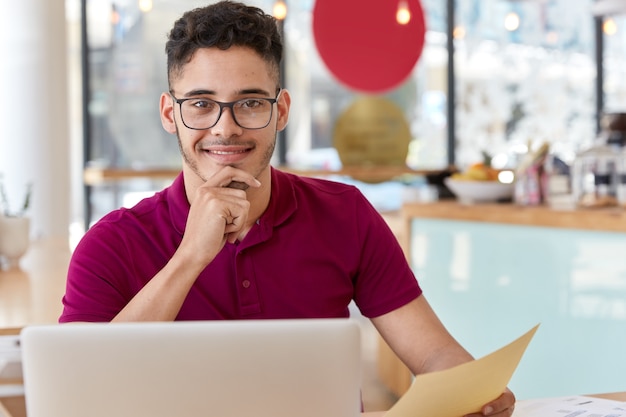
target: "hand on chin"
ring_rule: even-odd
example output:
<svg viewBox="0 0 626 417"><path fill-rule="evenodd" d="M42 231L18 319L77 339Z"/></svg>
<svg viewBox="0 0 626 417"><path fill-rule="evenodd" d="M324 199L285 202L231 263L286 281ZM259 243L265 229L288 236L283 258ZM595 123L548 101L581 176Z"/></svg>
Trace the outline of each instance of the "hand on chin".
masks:
<svg viewBox="0 0 626 417"><path fill-rule="evenodd" d="M229 188L243 190L245 191L246 190L250 187L249 186L247 183L238 181L232 181L225 187Z"/></svg>

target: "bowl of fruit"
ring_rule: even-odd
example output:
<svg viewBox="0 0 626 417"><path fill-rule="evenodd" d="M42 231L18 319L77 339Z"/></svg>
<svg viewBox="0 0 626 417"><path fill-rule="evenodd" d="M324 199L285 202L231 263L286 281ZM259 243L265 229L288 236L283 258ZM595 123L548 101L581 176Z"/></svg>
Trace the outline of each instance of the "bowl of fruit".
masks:
<svg viewBox="0 0 626 417"><path fill-rule="evenodd" d="M449 190L454 194L459 202L467 204L506 201L510 201L513 196L514 188L513 182L504 182L500 179L503 172L490 166L486 157L485 162L475 163L468 167L465 171L455 173L444 179L444 183Z"/></svg>

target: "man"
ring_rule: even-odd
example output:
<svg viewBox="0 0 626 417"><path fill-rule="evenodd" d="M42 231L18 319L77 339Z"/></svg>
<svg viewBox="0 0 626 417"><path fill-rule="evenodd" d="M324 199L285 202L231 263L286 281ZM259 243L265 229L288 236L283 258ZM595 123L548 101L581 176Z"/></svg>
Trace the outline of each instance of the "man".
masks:
<svg viewBox="0 0 626 417"><path fill-rule="evenodd" d="M188 12L173 25L167 45L169 92L160 95L160 112L163 129L177 136L183 161L183 170L170 187L130 209L120 209L104 217L87 232L74 253L70 266L61 322L78 321L146 321L347 317L349 303L353 300L409 368L416 374L442 369L473 359L447 332L426 301L395 238L383 220L356 188L328 181L300 177L278 171L269 165L278 132L286 127L291 99L288 91L279 86L279 66L283 46L274 20L259 9L227 1ZM515 396L508 391L482 409L484 415L511 416Z"/></svg>

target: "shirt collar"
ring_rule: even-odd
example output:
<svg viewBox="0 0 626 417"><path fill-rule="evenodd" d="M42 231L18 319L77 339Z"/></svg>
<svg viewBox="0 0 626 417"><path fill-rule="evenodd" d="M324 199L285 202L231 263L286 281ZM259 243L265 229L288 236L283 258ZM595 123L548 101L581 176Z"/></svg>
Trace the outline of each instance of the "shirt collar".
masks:
<svg viewBox="0 0 626 417"><path fill-rule="evenodd" d="M171 222L176 231L182 236L184 233L187 218L189 214L190 206L185 191L183 173L181 172L175 179L171 185L167 190L167 200L169 208Z"/></svg>
<svg viewBox="0 0 626 417"><path fill-rule="evenodd" d="M296 210L298 205L293 179L294 175L283 172L272 167L271 170L271 195L267 210L261 217L261 222L266 222L273 226L278 226L287 220Z"/></svg>

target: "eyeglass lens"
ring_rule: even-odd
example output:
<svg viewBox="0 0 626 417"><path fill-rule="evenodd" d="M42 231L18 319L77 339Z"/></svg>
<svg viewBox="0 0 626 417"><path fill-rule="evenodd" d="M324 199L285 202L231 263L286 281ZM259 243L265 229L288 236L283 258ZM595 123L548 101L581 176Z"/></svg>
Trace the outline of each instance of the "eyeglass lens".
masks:
<svg viewBox="0 0 626 417"><path fill-rule="evenodd" d="M242 127L250 129L262 128L268 125L272 115L273 99L264 99L254 98L244 99L230 103L219 103L209 99L202 98L184 100L181 104L181 111L183 120L186 126L193 129L207 129L213 126L218 122L224 107L228 107L231 111L236 123Z"/></svg>

